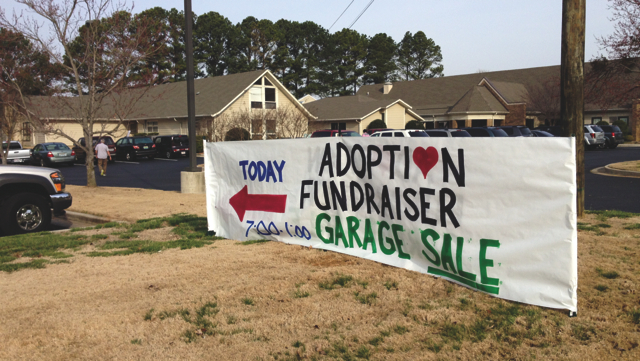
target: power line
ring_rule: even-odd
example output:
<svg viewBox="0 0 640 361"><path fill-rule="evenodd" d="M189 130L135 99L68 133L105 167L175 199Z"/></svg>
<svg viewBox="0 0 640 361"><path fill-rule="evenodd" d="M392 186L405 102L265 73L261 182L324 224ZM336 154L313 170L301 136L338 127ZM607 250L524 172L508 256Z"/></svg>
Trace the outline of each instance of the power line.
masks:
<svg viewBox="0 0 640 361"><path fill-rule="evenodd" d="M375 0L371 0L370 2L360 14L349 27L350 30L352 26L353 26L370 6L374 1Z"/></svg>
<svg viewBox="0 0 640 361"><path fill-rule="evenodd" d="M334 22L328 30L329 32L331 29L335 24L342 16L348 9L355 0L352 0L351 2L339 17Z"/></svg>

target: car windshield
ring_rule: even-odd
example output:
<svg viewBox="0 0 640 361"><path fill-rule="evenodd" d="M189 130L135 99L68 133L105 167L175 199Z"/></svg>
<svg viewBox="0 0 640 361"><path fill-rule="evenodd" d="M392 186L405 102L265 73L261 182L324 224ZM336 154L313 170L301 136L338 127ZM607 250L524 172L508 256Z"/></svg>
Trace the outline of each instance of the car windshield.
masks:
<svg viewBox="0 0 640 361"><path fill-rule="evenodd" d="M599 126L593 125L592 124L592 129L596 132L603 132L603 131Z"/></svg>
<svg viewBox="0 0 640 361"><path fill-rule="evenodd" d="M529 128L525 127L521 128L519 128L522 134L526 136L528 136L532 135L532 133Z"/></svg>
<svg viewBox="0 0 640 361"><path fill-rule="evenodd" d="M461 130L459 131L455 131L450 133L452 137L471 137L471 136L467 131Z"/></svg>
<svg viewBox="0 0 640 361"><path fill-rule="evenodd" d="M493 132L495 137L508 137L508 135L504 130L500 129L492 129Z"/></svg>
<svg viewBox="0 0 640 361"><path fill-rule="evenodd" d="M512 135L514 134L514 129L509 127L505 128L498 128L502 130L507 134L510 135ZM498 136L497 134L496 136Z"/></svg>
<svg viewBox="0 0 640 361"><path fill-rule="evenodd" d="M133 138L133 143L136 144L145 144L152 143L152 142L151 138L145 137L143 138Z"/></svg>
<svg viewBox="0 0 640 361"><path fill-rule="evenodd" d="M614 132L621 132L621 129L617 126L613 125L612 127Z"/></svg>
<svg viewBox="0 0 640 361"><path fill-rule="evenodd" d="M431 131L426 133L431 137L448 137L448 136L447 132L443 131Z"/></svg>
<svg viewBox="0 0 640 361"><path fill-rule="evenodd" d="M429 137L429 136L426 132L422 131L417 131L413 132L409 132L409 136L412 137Z"/></svg>

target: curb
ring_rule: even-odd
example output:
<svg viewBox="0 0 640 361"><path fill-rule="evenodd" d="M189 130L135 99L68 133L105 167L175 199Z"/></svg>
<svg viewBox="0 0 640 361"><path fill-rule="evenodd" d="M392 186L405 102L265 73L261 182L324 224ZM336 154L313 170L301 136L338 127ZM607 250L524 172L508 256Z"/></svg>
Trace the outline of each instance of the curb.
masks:
<svg viewBox="0 0 640 361"><path fill-rule="evenodd" d="M640 144L626 143L622 143L624 144L619 144L618 147L629 147L631 148L636 147L640 147Z"/></svg>
<svg viewBox="0 0 640 361"><path fill-rule="evenodd" d="M66 215L67 219L72 220L74 219L89 222L102 223L106 223L112 221L111 219L106 218L98 216L96 216L84 213L70 211L66 211L65 215Z"/></svg>
<svg viewBox="0 0 640 361"><path fill-rule="evenodd" d="M591 172L595 174L604 175L624 177L640 178L640 172L632 171L621 170L612 168L608 165L605 166L593 169Z"/></svg>

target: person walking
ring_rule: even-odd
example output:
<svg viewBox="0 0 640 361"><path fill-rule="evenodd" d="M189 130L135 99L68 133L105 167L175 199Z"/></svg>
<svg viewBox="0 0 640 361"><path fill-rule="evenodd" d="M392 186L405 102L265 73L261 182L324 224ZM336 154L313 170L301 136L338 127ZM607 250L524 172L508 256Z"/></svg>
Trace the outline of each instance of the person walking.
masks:
<svg viewBox="0 0 640 361"><path fill-rule="evenodd" d="M106 176L107 162L107 156L110 161L111 157L108 146L105 143L105 138L100 139L100 143L96 145L95 149L97 158L98 166L100 170L100 176Z"/></svg>

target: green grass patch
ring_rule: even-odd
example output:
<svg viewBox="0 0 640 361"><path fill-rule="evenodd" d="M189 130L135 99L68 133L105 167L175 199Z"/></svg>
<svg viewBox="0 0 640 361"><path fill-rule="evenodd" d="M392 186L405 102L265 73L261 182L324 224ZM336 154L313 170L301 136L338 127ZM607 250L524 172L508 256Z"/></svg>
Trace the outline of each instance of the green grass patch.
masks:
<svg viewBox="0 0 640 361"><path fill-rule="evenodd" d="M629 314L634 324L640 324L640 309L633 309L633 310L629 312Z"/></svg>
<svg viewBox="0 0 640 361"><path fill-rule="evenodd" d="M327 290L333 290L339 286L345 288L350 285L350 284L353 279L354 278L350 275L337 274L333 279L319 282L319 288Z"/></svg>
<svg viewBox="0 0 640 361"><path fill-rule="evenodd" d="M393 281L389 280L385 282L384 285L387 290L391 290L392 288L398 290L398 283L397 281Z"/></svg>
<svg viewBox="0 0 640 361"><path fill-rule="evenodd" d="M244 298L241 299L241 300L244 305L248 305L250 306L254 305L254 300L252 298L246 297Z"/></svg>
<svg viewBox="0 0 640 361"><path fill-rule="evenodd" d="M624 226L624 229L631 230L635 230L640 229L640 223L637 223L633 224L629 224Z"/></svg>
<svg viewBox="0 0 640 361"><path fill-rule="evenodd" d="M296 298L305 298L310 296L310 293L306 291L304 291L297 289L294 293L293 297Z"/></svg>
<svg viewBox="0 0 640 361"><path fill-rule="evenodd" d="M367 294L358 292L355 292L355 297L358 302L371 306L371 305L375 304L375 303L377 299L377 294L376 292L372 292Z"/></svg>
<svg viewBox="0 0 640 361"><path fill-rule="evenodd" d="M203 337L206 335L215 335L217 324L213 323L212 319L219 313L217 302L206 302L201 306L192 311L184 308L167 311L167 310L162 311L157 314L157 318L161 321L178 316L179 315L183 321L189 324L190 328L186 330L182 333L182 338L186 343L190 343L196 341L198 337ZM145 314L144 319L151 322L153 318L153 308Z"/></svg>
<svg viewBox="0 0 640 361"><path fill-rule="evenodd" d="M88 236L71 233L60 233L42 232L40 233L35 233L3 237L0 243L0 271L8 272L12 272L27 268L44 268L49 261L45 259L39 259L21 263L9 263L21 257L42 258L49 258L58 259L71 257L71 255L60 251L66 249L76 249L85 244L92 243Z"/></svg>
<svg viewBox="0 0 640 361"><path fill-rule="evenodd" d="M586 231L590 231L599 232L600 230L600 228L596 225L592 225L585 223L578 222L577 226L578 230Z"/></svg>
<svg viewBox="0 0 640 361"><path fill-rule="evenodd" d="M586 325L580 323L576 323L572 325L572 333L573 337L580 341L585 342L590 341L596 334L595 327Z"/></svg>
<svg viewBox="0 0 640 361"><path fill-rule="evenodd" d="M244 246L248 245L266 243L271 241L266 239L262 239L260 240L252 240L240 242L239 241L238 245L242 245Z"/></svg>
<svg viewBox="0 0 640 361"><path fill-rule="evenodd" d="M91 236L91 240L93 241L106 239L110 236L109 235L103 234L96 234Z"/></svg>
<svg viewBox="0 0 640 361"><path fill-rule="evenodd" d="M614 279L619 278L620 275L615 271L605 271L599 268L596 268L596 272L601 276L608 279Z"/></svg>
<svg viewBox="0 0 640 361"><path fill-rule="evenodd" d="M609 288L605 285L596 285L594 288L599 291L602 292L606 292L608 289Z"/></svg>
<svg viewBox="0 0 640 361"><path fill-rule="evenodd" d="M586 211L587 214L592 214L597 215L599 219L616 218L626 218L639 217L640 215L640 214L634 213L615 210L603 210L605 211L599 210L589 210L591 211Z"/></svg>

